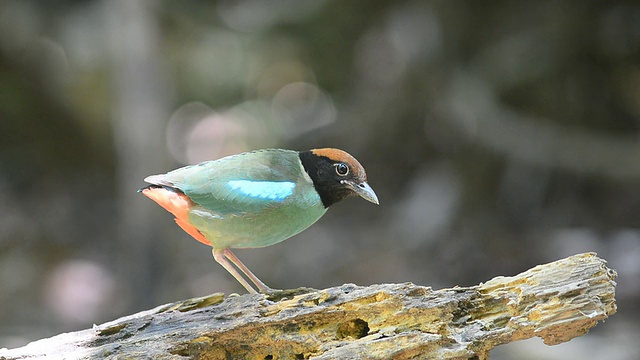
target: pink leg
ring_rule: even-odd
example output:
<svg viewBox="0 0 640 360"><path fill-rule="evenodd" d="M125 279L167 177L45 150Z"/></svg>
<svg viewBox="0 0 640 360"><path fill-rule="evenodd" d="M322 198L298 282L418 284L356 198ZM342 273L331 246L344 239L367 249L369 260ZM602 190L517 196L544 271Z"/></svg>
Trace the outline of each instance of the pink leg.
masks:
<svg viewBox="0 0 640 360"><path fill-rule="evenodd" d="M224 253L227 259L228 259L240 269L258 288L259 292L264 293L269 293L275 291L269 287L265 284L246 267L229 249L224 249Z"/></svg>
<svg viewBox="0 0 640 360"><path fill-rule="evenodd" d="M241 275L233 266L227 259L227 252L230 252L226 249L213 249L212 251L214 259L221 265L239 282L246 288L249 293L257 293L252 287Z"/></svg>

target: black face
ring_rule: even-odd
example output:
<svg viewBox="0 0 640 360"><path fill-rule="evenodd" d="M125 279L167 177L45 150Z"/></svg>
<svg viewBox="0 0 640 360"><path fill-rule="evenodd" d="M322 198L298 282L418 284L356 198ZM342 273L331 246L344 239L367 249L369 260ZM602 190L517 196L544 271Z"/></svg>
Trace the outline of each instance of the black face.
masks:
<svg viewBox="0 0 640 360"><path fill-rule="evenodd" d="M324 206L327 207L347 197L356 195L346 183L360 183L365 179L359 179L349 163L334 160L327 157L317 155L310 151L300 152L300 158L304 168L312 180L316 189L319 194Z"/></svg>

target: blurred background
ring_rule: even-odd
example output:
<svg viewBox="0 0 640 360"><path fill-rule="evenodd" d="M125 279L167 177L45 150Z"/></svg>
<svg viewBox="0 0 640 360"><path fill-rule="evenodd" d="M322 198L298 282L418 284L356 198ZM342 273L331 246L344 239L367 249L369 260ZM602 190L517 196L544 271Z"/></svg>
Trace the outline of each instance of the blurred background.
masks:
<svg viewBox="0 0 640 360"><path fill-rule="evenodd" d="M137 192L145 176L251 149L273 147L302 150L318 147L337 147L349 151L364 164L381 206L354 199L334 206L321 221L295 238L268 248L235 252L265 282L274 288L327 287L348 283L412 282L436 288L473 285L499 275L514 275L536 265L593 250L618 271L618 313L583 337L549 348L536 339L503 346L492 352L493 359L633 359L640 351L640 20L640 4L636 1L454 1L181 1L45 1L2 0L0 8L0 347L14 347L62 332L76 330L165 303L216 292L246 292L211 256L210 250L183 233L164 210Z"/></svg>

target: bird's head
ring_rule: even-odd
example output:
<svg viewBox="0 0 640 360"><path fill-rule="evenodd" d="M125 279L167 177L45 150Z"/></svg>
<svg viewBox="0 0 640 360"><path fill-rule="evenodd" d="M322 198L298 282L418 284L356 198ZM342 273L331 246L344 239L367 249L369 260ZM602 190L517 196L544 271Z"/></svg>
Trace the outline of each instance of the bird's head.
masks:
<svg viewBox="0 0 640 360"><path fill-rule="evenodd" d="M300 158L304 168L307 173L312 180L315 188L319 195L325 207L327 207L347 197L356 195L375 204L379 204L378 198L373 190L367 182L366 172L360 163L352 156L346 152L338 149L327 148L305 151L300 153Z"/></svg>

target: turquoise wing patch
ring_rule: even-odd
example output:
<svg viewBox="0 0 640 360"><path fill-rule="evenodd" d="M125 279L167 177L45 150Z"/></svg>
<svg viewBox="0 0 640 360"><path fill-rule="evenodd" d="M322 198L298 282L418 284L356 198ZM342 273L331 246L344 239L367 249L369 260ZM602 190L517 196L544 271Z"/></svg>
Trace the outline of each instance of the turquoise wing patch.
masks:
<svg viewBox="0 0 640 360"><path fill-rule="evenodd" d="M226 186L232 190L252 198L282 202L288 197L293 194L296 184L295 182L287 181L264 181L242 180L231 180L227 182Z"/></svg>

